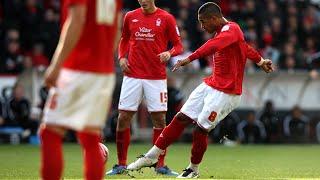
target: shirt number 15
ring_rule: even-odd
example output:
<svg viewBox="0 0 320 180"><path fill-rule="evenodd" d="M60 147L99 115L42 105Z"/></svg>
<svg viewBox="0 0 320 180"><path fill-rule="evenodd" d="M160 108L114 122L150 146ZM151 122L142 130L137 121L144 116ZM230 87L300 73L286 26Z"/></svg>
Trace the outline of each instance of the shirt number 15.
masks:
<svg viewBox="0 0 320 180"><path fill-rule="evenodd" d="M167 103L168 98L167 93L168 92L161 92L160 95L160 102L163 103Z"/></svg>

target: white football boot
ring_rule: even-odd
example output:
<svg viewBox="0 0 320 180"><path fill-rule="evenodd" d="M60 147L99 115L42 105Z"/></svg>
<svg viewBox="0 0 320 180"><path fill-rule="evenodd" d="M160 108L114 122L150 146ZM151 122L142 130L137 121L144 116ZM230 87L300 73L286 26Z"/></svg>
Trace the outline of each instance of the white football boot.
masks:
<svg viewBox="0 0 320 180"><path fill-rule="evenodd" d="M144 156L146 155L141 155L137 160L127 166L127 170L133 171L134 170L140 170L141 168L148 167L156 167L156 162L157 164L158 159L154 159Z"/></svg>

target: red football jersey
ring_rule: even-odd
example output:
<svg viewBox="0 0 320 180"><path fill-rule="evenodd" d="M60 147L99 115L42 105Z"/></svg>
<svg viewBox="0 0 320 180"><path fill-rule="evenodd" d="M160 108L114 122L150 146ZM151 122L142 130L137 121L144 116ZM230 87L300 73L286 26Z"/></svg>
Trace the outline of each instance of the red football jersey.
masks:
<svg viewBox="0 0 320 180"><path fill-rule="evenodd" d="M242 85L246 60L248 58L256 63L260 62L261 57L257 51L250 46L245 42L243 34L240 28L235 22L229 22L221 28L212 39L209 40L192 54L189 56L190 60L194 60L206 56L213 54L212 75L204 79L204 82L208 85L216 89L229 94L235 94L239 95L242 94Z"/></svg>
<svg viewBox="0 0 320 180"><path fill-rule="evenodd" d="M166 79L166 64L161 62L157 55L167 50L169 41L174 46L170 51L173 56L180 54L183 50L177 25L173 16L167 12L159 8L152 14L144 14L141 8L128 12L125 17L123 26L122 35L119 46L119 59L123 57L128 57L128 65L131 73L125 73L126 76L144 79Z"/></svg>
<svg viewBox="0 0 320 180"><path fill-rule="evenodd" d="M77 43L74 48L64 62L63 67L76 70L93 72L100 73L113 73L114 69L114 54L113 50L114 42L116 36L117 26L117 17L120 10L121 0L63 0L62 7L62 23L64 23L68 14L68 8L75 4L82 4L87 7L86 20L84 25L83 30Z"/></svg>

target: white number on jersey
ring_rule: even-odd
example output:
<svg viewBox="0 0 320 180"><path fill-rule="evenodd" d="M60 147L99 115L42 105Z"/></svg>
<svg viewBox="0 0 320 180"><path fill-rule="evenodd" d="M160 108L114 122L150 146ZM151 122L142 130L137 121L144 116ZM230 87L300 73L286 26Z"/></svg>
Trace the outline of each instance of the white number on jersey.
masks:
<svg viewBox="0 0 320 180"><path fill-rule="evenodd" d="M116 0L96 0L96 20L98 24L106 25L110 25L114 24L114 22L116 14Z"/></svg>

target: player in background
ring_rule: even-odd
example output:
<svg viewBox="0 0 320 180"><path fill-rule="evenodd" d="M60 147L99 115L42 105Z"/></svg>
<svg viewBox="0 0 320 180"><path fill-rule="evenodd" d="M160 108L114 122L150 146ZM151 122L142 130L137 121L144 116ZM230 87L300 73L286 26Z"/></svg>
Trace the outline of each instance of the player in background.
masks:
<svg viewBox="0 0 320 180"><path fill-rule="evenodd" d="M189 165L177 178L195 178L199 177L199 165L207 148L208 142L208 133L223 119L234 109L239 105L242 91L242 84L246 59L248 58L252 60L266 72L268 73L273 71L272 62L264 59L252 48L245 42L243 34L240 28L236 23L227 21L222 15L220 7L212 1L201 6L198 11L198 18L202 28L209 33L214 34L214 36L187 58L179 61L173 66L173 71L189 63L193 60L213 54L214 60L213 59L212 75L204 79L204 82L197 87L191 94L179 113L178 112L172 121L163 131L152 148L142 157L138 159L134 162L128 165L127 170L136 170L156 163L159 156L171 144L180 137L186 126L195 122L196 126L193 133L191 156L191 161Z"/></svg>
<svg viewBox="0 0 320 180"><path fill-rule="evenodd" d="M119 64L124 74L118 108L119 112L116 134L116 138L118 162L106 175L114 175L123 173L126 168L127 162L127 155L130 142L130 126L132 118L141 102L144 96L153 124L153 133L152 142L154 143L166 125L165 116L167 109L167 92L166 69L166 64L170 57L180 54L183 50L178 28L175 20L173 16L167 12L155 6L155 0L138 0L141 7L135 10L129 12L125 15L124 20L122 34L119 46ZM157 173L176 176L177 174L169 169L164 163L164 154L160 156L156 169ZM167 49L169 41L172 46L170 50Z"/></svg>
<svg viewBox="0 0 320 180"><path fill-rule="evenodd" d="M111 102L112 95L115 82L114 65L114 47L115 39L118 29L117 23L121 4L121 0L63 0L61 5L62 9L62 28L60 38L51 63L45 74L45 84L50 87L48 99L45 106L43 122L40 128L41 148L41 179L62 179L63 165L62 141L66 130L71 129L77 131L77 137L83 149L84 163L84 179L102 179L104 175L104 160L102 152L99 145L101 138L101 131L104 126L107 115L107 110Z"/></svg>

